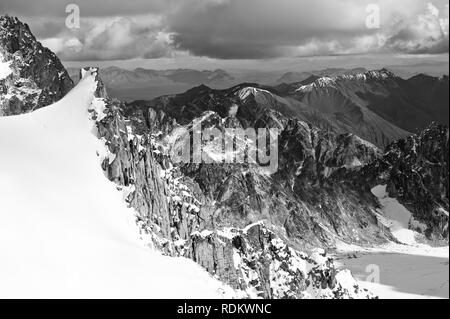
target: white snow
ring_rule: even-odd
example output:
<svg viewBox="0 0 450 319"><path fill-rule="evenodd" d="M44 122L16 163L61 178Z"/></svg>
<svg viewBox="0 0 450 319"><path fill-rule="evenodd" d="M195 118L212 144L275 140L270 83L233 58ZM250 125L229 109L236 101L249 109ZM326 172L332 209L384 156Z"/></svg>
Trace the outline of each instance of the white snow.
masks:
<svg viewBox="0 0 450 319"><path fill-rule="evenodd" d="M12 73L12 71L10 67L10 61L8 62L2 62L1 56L0 58L0 80L4 79Z"/></svg>
<svg viewBox="0 0 450 319"><path fill-rule="evenodd" d="M166 257L146 247L139 240L134 218L134 211L126 206L116 185L106 179L100 167L100 160L97 155L105 145L90 132L94 127L88 112L96 86L95 79L91 72L85 72L85 77L64 99L52 105L29 114L0 118L0 298L213 298L234 296L234 291L220 283L194 262L187 259Z"/></svg>
<svg viewBox="0 0 450 319"><path fill-rule="evenodd" d="M272 96L272 95L273 94L266 90L253 87L245 87L237 92L237 94L239 97L241 101L243 101L247 99L248 97L252 95L256 97L259 93L263 93Z"/></svg>
<svg viewBox="0 0 450 319"><path fill-rule="evenodd" d="M378 217L380 222L389 228L400 244L392 242L378 247L362 247L341 243L337 244L337 254L340 258L340 263L343 268L348 268L358 280L360 285L384 299L427 298L449 298L449 247L433 247L415 241L422 235L410 229L409 225L416 229L425 227L413 218L411 213L394 198L390 198L387 194L385 185L379 185L372 189L372 193L377 197L382 207L382 211ZM380 280L373 280L374 271L379 272L376 277Z"/></svg>
<svg viewBox="0 0 450 319"><path fill-rule="evenodd" d="M386 185L378 185L372 189L372 193L377 197L382 207L382 216L381 222L390 229L391 232L397 240L402 243L412 245L416 244L416 238L415 240L416 232L409 229L409 224L412 218L411 212L409 211L394 198L389 197L386 191Z"/></svg>
<svg viewBox="0 0 450 319"><path fill-rule="evenodd" d="M376 151L380 151L380 149L378 147L371 143L363 139L356 135L353 135L357 141L358 141L363 145Z"/></svg>
<svg viewBox="0 0 450 319"><path fill-rule="evenodd" d="M96 121L100 121L105 118L106 114L104 112L106 107L104 99L100 98L94 98L89 108L89 111L94 112L95 112L96 120Z"/></svg>
<svg viewBox="0 0 450 319"><path fill-rule="evenodd" d="M342 267L349 269L353 275L359 282L360 286L369 290L383 299L405 299L428 298L449 298L449 260L448 247L435 248L430 250L430 255L426 256L426 250L417 251L408 249L408 246L400 245L396 245L396 247L386 247L382 249L370 249L364 253L356 252L356 258L346 258L339 261ZM379 282L374 281L370 276L374 274L374 271L379 271ZM392 251L388 248L394 248ZM434 253L439 256L433 256Z"/></svg>
<svg viewBox="0 0 450 319"><path fill-rule="evenodd" d="M239 109L239 106L237 104L233 104L230 108L228 112L228 116L231 117L235 117Z"/></svg>
<svg viewBox="0 0 450 319"><path fill-rule="evenodd" d="M439 211L443 214L447 216L449 216L449 212L447 211L441 207L439 207L438 210Z"/></svg>
<svg viewBox="0 0 450 319"><path fill-rule="evenodd" d="M344 165L342 166L346 168L349 169L360 167L364 164L356 157L354 157L350 163L349 161Z"/></svg>
<svg viewBox="0 0 450 319"><path fill-rule="evenodd" d="M336 85L336 78L328 77L321 77L314 82L306 85L300 86L297 90L296 88L296 92L310 92L316 88L320 88L333 87Z"/></svg>

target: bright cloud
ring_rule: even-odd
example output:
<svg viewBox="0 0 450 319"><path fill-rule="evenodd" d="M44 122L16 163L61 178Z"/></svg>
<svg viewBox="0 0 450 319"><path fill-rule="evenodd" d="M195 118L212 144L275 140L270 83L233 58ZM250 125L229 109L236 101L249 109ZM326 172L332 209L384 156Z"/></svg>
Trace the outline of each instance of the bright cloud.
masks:
<svg viewBox="0 0 450 319"><path fill-rule="evenodd" d="M102 0L80 0L81 28L75 31L67 28L64 23L66 15L63 4L54 0L44 0L50 9L45 11L40 0L39 5L31 3L25 4L25 0L3 0L5 7L10 13L25 17L38 37L65 60L124 60L138 58L156 58L178 56L182 54L220 59L254 59L305 56L381 53L401 53L412 54L435 53L448 53L449 21L447 0L352 0L156 0L140 0L131 4L124 1L113 0L106 5ZM366 8L369 3L376 3L380 9L380 29L368 29L365 23L367 16Z"/></svg>

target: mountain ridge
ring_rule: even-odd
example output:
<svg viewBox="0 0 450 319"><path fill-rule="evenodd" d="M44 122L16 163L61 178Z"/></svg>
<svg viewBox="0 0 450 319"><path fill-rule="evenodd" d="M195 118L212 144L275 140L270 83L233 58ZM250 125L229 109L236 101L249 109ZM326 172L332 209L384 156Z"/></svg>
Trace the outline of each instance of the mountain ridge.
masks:
<svg viewBox="0 0 450 319"><path fill-rule="evenodd" d="M85 79L59 102L36 111L22 108L16 112L27 115L0 118L0 143L7 152L0 159L4 179L0 179L0 187L7 196L5 201L10 207L0 210L7 234L14 236L23 230L20 209L36 203L24 200L14 204L14 200L21 197L23 188L38 204L40 215L71 216L71 220L95 230L110 226L108 214L121 215L127 204L144 244L168 256L189 258L242 296L253 298L375 298L373 294L361 287L348 271L339 268L329 253L344 245L357 246L362 248L412 244L395 236L387 221L395 222L396 216L383 216L383 196L390 196L411 215L404 228L413 240L448 245L448 127L435 124L425 128L419 135L412 135L387 120L391 105L403 100L406 111L423 108L427 101L438 100L423 110L441 111L441 93L445 98L445 77L437 80L418 75L409 83L384 69L334 77L311 76L303 81L276 87L245 83L226 89L215 89L203 84L180 94L165 95L149 101L124 102L110 97L97 68L83 68L80 73ZM176 162L172 151L187 141L186 137L194 132L196 122L200 122L203 129L227 134L227 129L267 131L276 127L279 133L276 140L277 170L271 172L255 162ZM222 158L223 142L213 139L202 139L202 151L208 159ZM95 199L84 201L81 197L75 204L89 206L82 210L85 218L72 211L71 199L88 190ZM50 261L71 260L70 249L59 255L49 250ZM26 228L43 236L47 235L33 223L26 223ZM33 192L34 184L53 180L47 188ZM101 214L100 223L90 223L90 210ZM5 240L0 242L8 252L14 251L14 241ZM26 147L15 147L9 135L10 131L16 132L18 142ZM1 73L10 78L9 63L1 65ZM89 171L84 171L75 153L80 153L81 163L89 162ZM55 171L65 177L68 185L59 183ZM64 195L60 201L51 200L53 192ZM253 148L248 145L235 151L239 154ZM92 176L96 177L97 189L88 182ZM195 271L204 285L208 277ZM418 95L411 89L415 85L423 87ZM78 172L72 179L67 164ZM376 108L386 101L392 102L385 109ZM10 187L22 179L25 187ZM412 95L420 104L409 104ZM54 122L47 114L60 115ZM78 191L73 183L75 176L80 186ZM97 191L106 192L107 196L95 196ZM66 227L57 227L57 231L65 234ZM202 291L212 293L209 284ZM76 253L91 251L87 241L86 249ZM52 154L57 160L45 160ZM65 153L58 154L58 144ZM47 169L30 169L37 165ZM146 286L138 289L145 294ZM8 227L12 217L14 227ZM78 247L76 240L69 245ZM19 213L9 215L10 209ZM138 73L148 72L139 68Z"/></svg>

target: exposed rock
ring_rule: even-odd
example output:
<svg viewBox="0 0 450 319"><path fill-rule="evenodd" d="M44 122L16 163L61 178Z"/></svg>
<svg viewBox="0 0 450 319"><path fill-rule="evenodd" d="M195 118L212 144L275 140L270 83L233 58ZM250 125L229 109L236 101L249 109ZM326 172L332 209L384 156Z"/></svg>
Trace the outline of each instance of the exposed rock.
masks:
<svg viewBox="0 0 450 319"><path fill-rule="evenodd" d="M337 270L331 258L327 257L323 250L316 250L309 256L304 253L296 251L288 246L262 223L255 223L243 229L228 228L224 231L220 231L197 233L193 234L193 259L220 278L234 287L247 291L252 298L296 299L303 298L374 298L374 296L365 289L361 289L351 275L344 270Z"/></svg>
<svg viewBox="0 0 450 319"><path fill-rule="evenodd" d="M356 183L361 184L361 187L372 187L378 184L387 184L387 190L390 196L396 198L413 213L415 219L428 226L424 233L429 239L444 240L448 243L449 201L449 127L433 124L418 135L413 135L405 139L400 140L389 145L383 157L363 168L356 178Z"/></svg>
<svg viewBox="0 0 450 319"><path fill-rule="evenodd" d="M242 174L243 166L210 165L206 167L184 166L174 166L165 152L166 147L158 137L161 131L173 132L178 125L159 111L137 112L127 119L123 113L128 109L122 102L102 97L93 102L93 118L97 120L98 135L105 143L108 151L103 156L103 166L109 179L115 182L124 193L127 202L134 208L143 239L150 245L171 256L182 256L191 258L211 273L233 287L244 291L251 297L276 298L300 298L324 296L323 290L337 298L362 298L373 297L368 292L359 289L344 290L335 278L338 273L331 261L320 264L287 245L285 241L295 243L297 232L292 231L290 240L285 230L280 232L279 228L283 229L284 217L276 214L276 203L267 203L271 206L263 210L261 205L267 205L263 197L271 196L257 187L263 176L255 170L250 174ZM324 244L331 239L332 235L325 235L320 223L311 219L311 228L306 230L300 242L305 244L309 242L311 246ZM219 191L219 180L231 178L235 174L240 177L245 189L226 188ZM246 209L234 208L237 201L227 198L235 196L239 193L250 198ZM269 218L267 226L259 223L245 227L255 220L260 220L265 217ZM218 125L213 113L211 118L205 122L211 125ZM299 222L294 217L291 222L299 228ZM189 169L196 171L196 176L189 174ZM206 185L210 185L211 192L205 190ZM276 232L285 235L283 240ZM151 126L145 130L145 123ZM300 212L298 218L303 218Z"/></svg>
<svg viewBox="0 0 450 319"><path fill-rule="evenodd" d="M45 106L54 103L60 99L73 87L73 83L64 67L54 53L44 47L38 42L30 31L28 25L21 22L16 18L5 16L0 16L0 61L8 62L11 72L6 78L0 79L0 116L9 115L15 115L28 112Z"/></svg>
<svg viewBox="0 0 450 319"><path fill-rule="evenodd" d="M357 124L357 133L381 145L405 133L357 103L361 98L361 85L377 96L381 84L394 85L391 74L384 71L372 72L362 75L346 75L338 79L312 78L291 92L292 86L273 88L245 84L226 90L213 90L203 85L180 95L162 97L150 102L125 103L109 98L96 69L88 68L96 73L98 85L89 111L96 124L96 134L105 145L104 152L99 155L105 175L123 192L124 199L134 210L142 238L151 246L167 255L191 258L213 275L252 298L373 298L370 293L359 287L348 271L338 270L323 248L333 248L338 241L361 245L372 245L394 240L388 229L377 221L378 203L369 188L384 182L389 192L412 211L416 219L427 225L426 235L430 238L448 240L448 128L434 124L422 133L391 144L384 155L376 146L351 133ZM0 115L18 114L34 110L56 101L72 87L72 82L56 56L37 42L26 25L13 18L0 17L0 60L3 64L0 82ZM200 121L203 129L214 129L222 135L229 129L277 129L280 134L277 139L278 170L271 172L256 162L236 163L176 163L172 151L194 131L194 121ZM329 116L305 110L304 99L319 103L332 101L338 109L330 110L338 120L334 123ZM206 160L222 156L222 141L202 140ZM348 83L347 91L342 91L342 83ZM235 153L245 152L246 145ZM440 92L441 86L431 81Z"/></svg>

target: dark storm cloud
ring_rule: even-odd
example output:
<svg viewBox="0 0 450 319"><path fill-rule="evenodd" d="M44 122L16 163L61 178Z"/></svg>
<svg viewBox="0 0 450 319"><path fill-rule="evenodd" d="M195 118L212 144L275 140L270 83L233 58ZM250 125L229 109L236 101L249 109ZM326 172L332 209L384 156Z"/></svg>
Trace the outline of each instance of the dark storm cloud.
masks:
<svg viewBox="0 0 450 319"><path fill-rule="evenodd" d="M431 0L435 5L428 4L423 0L139 0L135 1L113 0L71 0L67 1L45 0L1 0L2 10L17 15L28 22L36 36L65 60L96 60L168 57L189 54L195 56L224 59L254 59L284 57L400 52L409 53L437 53L448 52L448 15L447 0ZM81 12L81 30L69 30L65 25L65 8L68 3L78 4ZM381 24L379 29L368 29L365 23L368 14L365 9L370 2L380 6Z"/></svg>
<svg viewBox="0 0 450 319"><path fill-rule="evenodd" d="M7 13L30 17L66 17L65 7L69 4L76 4L80 7L82 15L86 17L126 16L139 14L160 13L164 11L172 0L133 0L131 1L117 0L32 0L1 0L1 4L0 8L3 13Z"/></svg>
<svg viewBox="0 0 450 319"><path fill-rule="evenodd" d="M388 39L385 46L393 50L407 53L412 54L440 54L449 52L449 39L448 35L444 35L436 37L431 37L423 39L417 37L417 35L410 31L406 29L407 30L402 30L397 34Z"/></svg>
<svg viewBox="0 0 450 319"><path fill-rule="evenodd" d="M173 38L174 42L179 48L188 50L194 54L220 58L264 58L278 56L291 53L296 46L304 45L316 38L328 41L337 37L346 38L351 35L356 36L363 30L368 33L373 33L365 28L365 6L364 1L352 1L351 5L331 0L298 1L280 0L276 1L260 0L220 0L207 3L200 1L188 1L178 10L168 15L167 22L170 31L174 33Z"/></svg>
<svg viewBox="0 0 450 319"><path fill-rule="evenodd" d="M371 1L351 0L343 1L327 0L301 1L280 0L276 1L266 0L217 0L205 5L203 1L188 1L184 7L167 16L167 24L173 33L172 39L178 48L188 50L191 54L220 58L239 58L248 59L295 55L318 55L392 51L411 53L433 53L448 52L448 7L446 17L442 0L434 1L441 4L441 15L435 11L436 7L421 0L389 0ZM368 14L366 10L368 3L378 3L380 7L381 19L380 29L368 29L365 23ZM400 18L402 25L402 29L393 28L393 22ZM404 42L399 38L407 36Z"/></svg>

